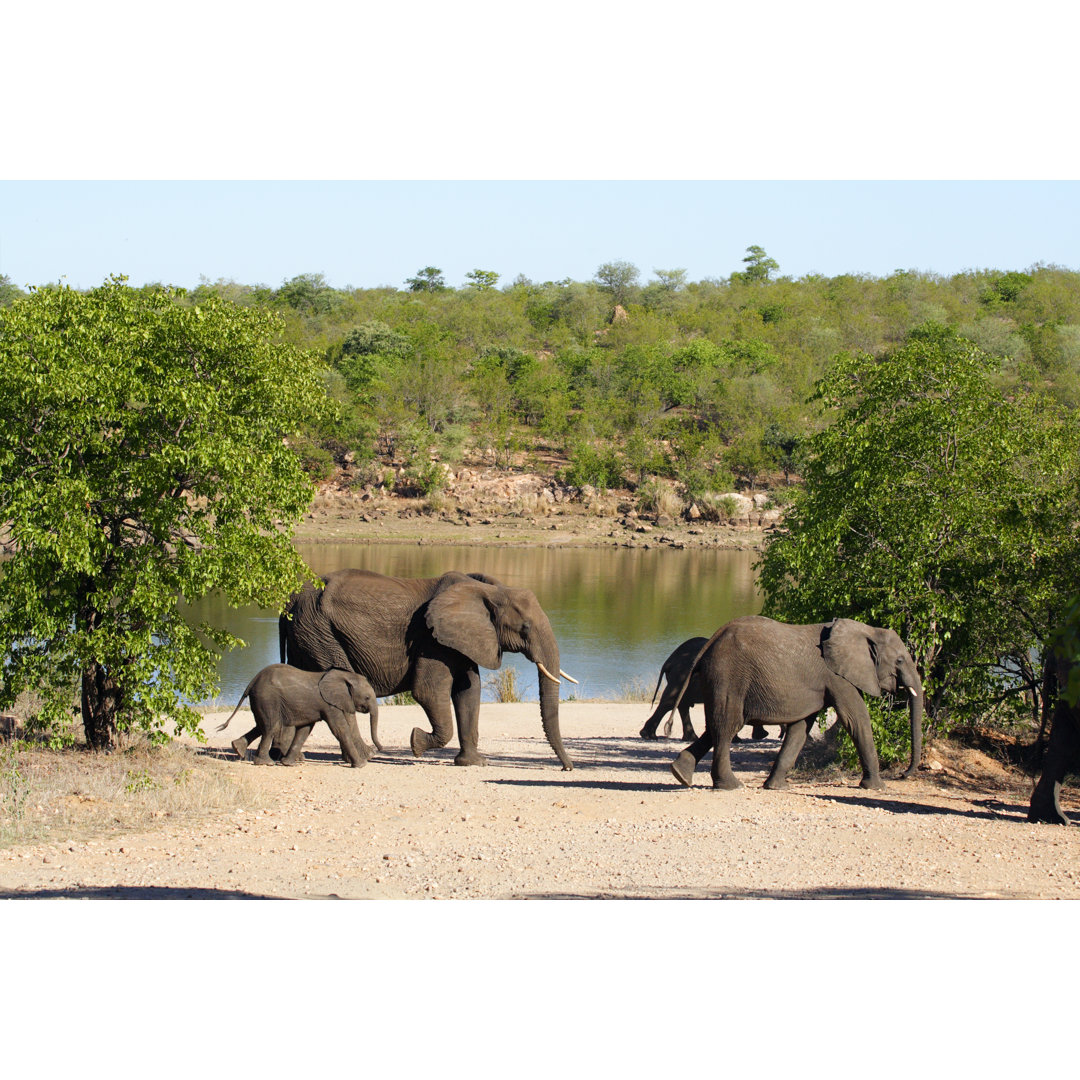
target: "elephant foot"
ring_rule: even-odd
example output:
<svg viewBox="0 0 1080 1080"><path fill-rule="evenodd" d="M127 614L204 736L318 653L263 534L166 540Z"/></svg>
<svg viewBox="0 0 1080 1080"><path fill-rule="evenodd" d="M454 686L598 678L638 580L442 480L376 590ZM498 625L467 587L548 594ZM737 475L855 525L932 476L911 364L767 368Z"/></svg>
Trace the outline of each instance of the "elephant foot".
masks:
<svg viewBox="0 0 1080 1080"><path fill-rule="evenodd" d="M433 747L441 747L446 745L446 741L440 742L434 733L417 727L412 729L410 740L410 745L414 756L419 757L427 750Z"/></svg>
<svg viewBox="0 0 1080 1080"><path fill-rule="evenodd" d="M462 750L454 759L454 764L460 766L470 766L472 765L483 766L487 765L488 761L487 757L475 750L467 751Z"/></svg>
<svg viewBox="0 0 1080 1080"><path fill-rule="evenodd" d="M881 791L886 790L886 783L879 777L868 777L864 776L860 782L860 787L864 789Z"/></svg>
<svg viewBox="0 0 1080 1080"><path fill-rule="evenodd" d="M1063 813L1055 800L1038 800L1032 799L1027 816L1027 822L1042 823L1067 826L1073 824Z"/></svg>
<svg viewBox="0 0 1080 1080"><path fill-rule="evenodd" d="M790 789L786 778L777 778L769 777L762 786L766 789L776 791L782 791Z"/></svg>
<svg viewBox="0 0 1080 1080"><path fill-rule="evenodd" d="M639 736L644 739L653 740L657 740L658 738L655 726L650 728L648 724L639 731Z"/></svg>
<svg viewBox="0 0 1080 1080"><path fill-rule="evenodd" d="M754 725L752 729L752 739L755 741L759 741L766 738L768 735L766 728L760 725Z"/></svg>
<svg viewBox="0 0 1080 1080"><path fill-rule="evenodd" d="M680 784L687 787L692 785L694 772L697 764L693 754L688 751L682 751L671 765L671 771Z"/></svg>
<svg viewBox="0 0 1080 1080"><path fill-rule="evenodd" d="M737 735L733 735L731 740L732 744L740 743L744 741L740 736L736 734Z"/></svg>
<svg viewBox="0 0 1080 1080"><path fill-rule="evenodd" d="M308 759L302 754L295 758L284 757L277 763L282 766L293 767L301 765Z"/></svg>
<svg viewBox="0 0 1080 1080"><path fill-rule="evenodd" d="M363 758L353 761L349 762L350 767L355 769L359 768L363 768L367 763L367 758Z"/></svg>
<svg viewBox="0 0 1080 1080"><path fill-rule="evenodd" d="M233 741L231 745L234 752L236 752L241 761L247 760L248 746L247 740L241 737Z"/></svg>
<svg viewBox="0 0 1080 1080"><path fill-rule="evenodd" d="M257 754L252 760L252 763L257 766L267 766L277 764L269 756L263 757Z"/></svg>
<svg viewBox="0 0 1080 1080"><path fill-rule="evenodd" d="M735 790L743 787L743 784L733 776L727 777L714 778L712 782L712 786L714 790Z"/></svg>

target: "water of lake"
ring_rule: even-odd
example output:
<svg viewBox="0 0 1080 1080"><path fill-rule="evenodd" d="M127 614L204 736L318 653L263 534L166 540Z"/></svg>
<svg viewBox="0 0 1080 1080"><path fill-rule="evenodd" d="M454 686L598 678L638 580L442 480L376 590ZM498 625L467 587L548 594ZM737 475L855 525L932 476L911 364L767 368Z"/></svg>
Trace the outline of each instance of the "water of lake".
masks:
<svg viewBox="0 0 1080 1080"><path fill-rule="evenodd" d="M549 617L559 640L562 668L579 680L580 686L564 685L563 697L614 698L636 685L653 691L661 663L674 647L690 636L708 635L731 618L761 610L753 568L755 553L725 550L489 548L346 544L342 545L297 545L302 557L319 575L350 566L402 577L434 577L449 570L485 573L509 585L532 588ZM272 613L255 608L232 609L219 598L209 598L191 608L191 619L221 625L249 644L221 658L221 703L233 705L251 678L262 666L279 661L277 619ZM537 699L536 668L516 654L507 653L503 664L513 666L526 699Z"/></svg>

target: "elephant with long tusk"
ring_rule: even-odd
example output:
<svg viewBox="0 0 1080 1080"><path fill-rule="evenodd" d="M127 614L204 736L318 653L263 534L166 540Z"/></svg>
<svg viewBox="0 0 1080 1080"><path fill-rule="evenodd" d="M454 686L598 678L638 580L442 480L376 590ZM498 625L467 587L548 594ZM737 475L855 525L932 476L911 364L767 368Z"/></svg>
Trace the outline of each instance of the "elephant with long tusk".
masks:
<svg viewBox="0 0 1080 1080"><path fill-rule="evenodd" d="M538 668L541 721L546 738L566 771L574 768L560 738L559 716L559 676L576 682L560 668L558 644L546 614L531 590L506 586L486 575L451 572L432 579L397 578L349 568L325 576L322 589L307 584L291 601L280 622L282 660L306 670L345 669L361 673L381 697L409 690L427 716L432 729L413 728L410 745L417 758L430 748L448 744L456 718L459 748L454 764L474 765L487 763L478 749L478 720L481 692L480 667L498 669L504 652L519 652Z"/></svg>

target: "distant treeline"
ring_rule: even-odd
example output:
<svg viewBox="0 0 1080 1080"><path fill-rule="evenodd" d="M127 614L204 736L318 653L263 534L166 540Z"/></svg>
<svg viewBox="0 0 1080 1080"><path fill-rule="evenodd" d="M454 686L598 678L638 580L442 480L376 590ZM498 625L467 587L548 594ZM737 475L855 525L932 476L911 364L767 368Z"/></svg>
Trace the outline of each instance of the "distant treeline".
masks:
<svg viewBox="0 0 1080 1080"><path fill-rule="evenodd" d="M211 296L281 312L286 341L316 352L325 359L327 393L338 405L334 418L307 432L300 449L312 473L324 475L346 457L372 483L390 461L407 466L421 490L437 485L444 471L431 467L432 458L454 462L468 449L485 450L492 461L505 467L551 450L567 457L566 480L581 485L639 487L667 477L693 499L798 474L801 445L822 423L811 399L814 386L840 355L884 356L900 347L913 329L929 323L949 327L996 358L999 387L1011 392L1046 391L1071 410L1080 402L1080 272L1040 264L1025 271L974 270L948 276L901 270L883 278L861 275L786 277L760 247L750 247L742 270L724 278L689 282L683 269L657 270L645 283L638 268L624 261L604 264L590 281L501 282L496 272L474 269L461 287L448 286L439 267L423 267L400 288L336 289L319 273L303 273L275 288L220 280L189 290L182 302L197 305ZM22 292L0 277L0 304L12 303Z"/></svg>

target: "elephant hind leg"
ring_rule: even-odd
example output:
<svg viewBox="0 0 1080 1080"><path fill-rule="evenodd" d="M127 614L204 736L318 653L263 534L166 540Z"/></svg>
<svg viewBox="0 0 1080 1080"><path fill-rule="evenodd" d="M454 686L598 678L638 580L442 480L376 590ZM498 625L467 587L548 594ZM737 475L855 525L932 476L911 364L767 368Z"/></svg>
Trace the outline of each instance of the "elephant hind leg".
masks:
<svg viewBox="0 0 1080 1080"><path fill-rule="evenodd" d="M770 790L787 790L787 775L797 759L805 743L810 727L816 718L815 714L810 717L787 726L780 751L778 753L769 776L765 782L764 787Z"/></svg>
<svg viewBox="0 0 1080 1080"><path fill-rule="evenodd" d="M662 702L648 719L647 719L639 733L641 738L654 740L658 738L658 727L665 711Z"/></svg>
<svg viewBox="0 0 1080 1080"><path fill-rule="evenodd" d="M423 665L418 662L413 689L414 699L421 705L433 729L429 732L415 726L411 733L410 744L414 756L419 757L428 749L445 747L450 741L454 728L451 702L452 678L442 665Z"/></svg>

